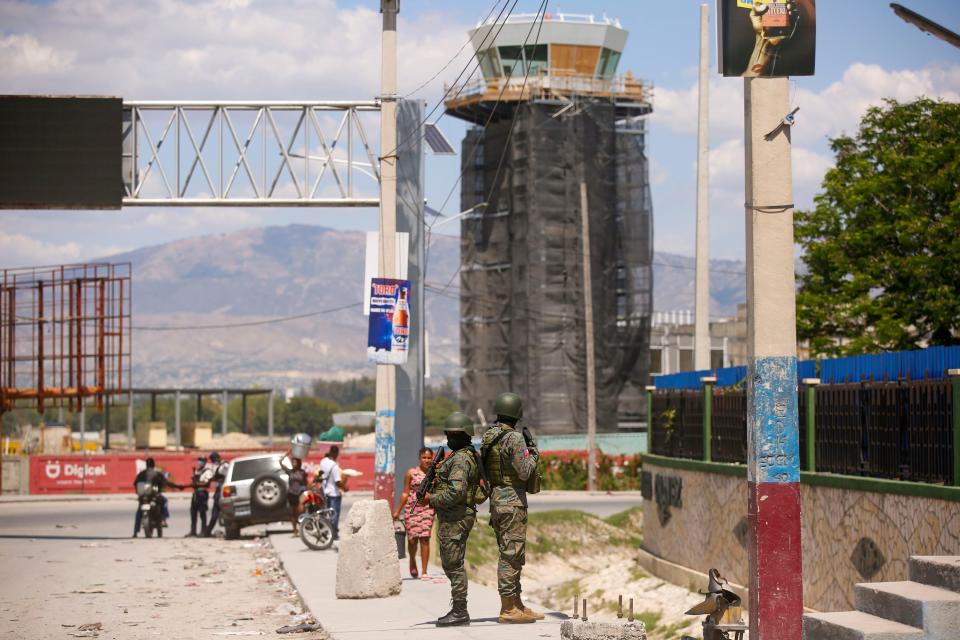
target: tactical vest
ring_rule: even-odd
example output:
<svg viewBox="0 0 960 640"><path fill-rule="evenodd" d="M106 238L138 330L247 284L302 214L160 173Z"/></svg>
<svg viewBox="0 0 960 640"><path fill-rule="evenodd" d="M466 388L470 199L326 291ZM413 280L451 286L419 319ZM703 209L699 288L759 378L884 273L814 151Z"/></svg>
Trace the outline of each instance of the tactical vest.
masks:
<svg viewBox="0 0 960 640"><path fill-rule="evenodd" d="M474 468L474 471L468 479L468 486L466 498L466 505L471 506L479 504L486 500L486 496L481 489L479 481L479 469ZM434 493L439 493L449 488L450 486L445 474L437 477L434 488ZM472 446L468 446L454 452L449 460L453 461L453 456L459 455L463 452L476 466L476 461L473 453Z"/></svg>
<svg viewBox="0 0 960 640"><path fill-rule="evenodd" d="M488 477L493 487L504 486L510 486L517 490L525 490L528 483L520 478L511 461L504 461L502 444L507 436L503 436L498 439L488 451L484 451L482 455L484 460ZM496 427L501 431L494 434L492 440L508 429L497 423Z"/></svg>

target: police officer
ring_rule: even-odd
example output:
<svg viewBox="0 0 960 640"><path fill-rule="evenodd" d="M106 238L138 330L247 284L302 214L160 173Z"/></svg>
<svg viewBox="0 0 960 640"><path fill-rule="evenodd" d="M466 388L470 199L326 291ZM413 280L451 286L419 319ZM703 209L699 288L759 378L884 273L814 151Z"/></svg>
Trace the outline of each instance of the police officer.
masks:
<svg viewBox="0 0 960 640"><path fill-rule="evenodd" d="M442 567L451 584L452 609L436 621L437 627L448 626L469 625L470 619L467 607L467 595L468 583L464 565L465 550L468 538L476 519L476 506L480 474L476 453L472 446L474 427L472 422L464 413L454 412L445 419L444 426L448 446L453 453L443 461L437 471L431 492L425 496L425 502L435 509L438 521L438 539Z"/></svg>
<svg viewBox="0 0 960 640"><path fill-rule="evenodd" d="M516 425L523 415L521 397L509 392L498 395L494 404L495 422L483 435L481 446L481 457L492 486L490 524L494 529L499 547L498 588L501 598L500 623L532 623L544 616L523 605L521 598L520 576L525 560L525 543L527 524L527 481L536 471L539 455L536 448L528 446Z"/></svg>
<svg viewBox="0 0 960 640"><path fill-rule="evenodd" d="M210 537L217 524L220 511L220 501L227 468L227 463L221 460L219 453L215 451L209 455L210 464L213 471L211 481L217 482L217 487L214 495L212 512L206 527L203 531L202 537Z"/></svg>
<svg viewBox="0 0 960 640"><path fill-rule="evenodd" d="M199 534L204 536L207 526L207 516L209 496L208 487L214 476L215 470L212 465L207 465L205 457L198 457L191 484L193 491L190 508L190 532L184 537L196 537L198 534L196 525L199 517L200 525Z"/></svg>

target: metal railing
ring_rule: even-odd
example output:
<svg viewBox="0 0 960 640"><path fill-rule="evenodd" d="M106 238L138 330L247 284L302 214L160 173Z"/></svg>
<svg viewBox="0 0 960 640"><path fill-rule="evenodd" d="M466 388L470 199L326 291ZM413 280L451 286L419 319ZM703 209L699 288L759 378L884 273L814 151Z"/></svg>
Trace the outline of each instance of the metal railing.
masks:
<svg viewBox="0 0 960 640"><path fill-rule="evenodd" d="M381 105L377 101L326 102L254 101L133 101L124 103L123 140L124 206L379 206L379 159L370 144L363 120L367 114L378 114Z"/></svg>
<svg viewBox="0 0 960 640"><path fill-rule="evenodd" d="M960 484L960 403L960 375L950 379L817 385L813 390L813 420L808 422L807 387L798 388L798 414L800 465L803 470L956 485ZM703 391L683 389L662 389L650 392L651 418L650 450L654 454L702 460L704 433L711 439L711 461L745 464L747 460L746 440L747 396L743 389L712 390L710 420L704 418ZM812 465L807 454L807 443L812 436L815 456Z"/></svg>
<svg viewBox="0 0 960 640"><path fill-rule="evenodd" d="M448 103L484 95L504 101L519 101L533 99L545 99L559 96L578 95L607 95L619 98L628 98L640 103L650 102L652 95L651 88L638 79L627 75L616 76L608 79L598 78L590 75L558 73L556 71L539 75L505 77L492 79L476 78L454 85L445 85L445 94Z"/></svg>

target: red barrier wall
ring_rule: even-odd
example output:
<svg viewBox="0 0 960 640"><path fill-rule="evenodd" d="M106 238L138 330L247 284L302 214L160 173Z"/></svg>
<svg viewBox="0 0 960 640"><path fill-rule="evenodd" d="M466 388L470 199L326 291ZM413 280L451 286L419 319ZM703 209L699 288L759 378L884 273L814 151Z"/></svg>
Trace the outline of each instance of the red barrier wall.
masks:
<svg viewBox="0 0 960 640"><path fill-rule="evenodd" d="M182 484L189 483L199 452L171 453L161 452L151 453L131 453L48 455L31 456L29 464L30 490L31 494L106 493L133 493L133 482L138 470L143 468L145 457L154 457L158 468L168 473L171 481ZM345 452L340 453L339 462L342 469L352 468L363 473L361 477L351 479L349 487L354 490L373 490L374 462L372 452ZM305 469L312 473L325 454L327 447L321 444L304 462ZM256 451L238 451L220 453L227 462L236 457L260 453Z"/></svg>

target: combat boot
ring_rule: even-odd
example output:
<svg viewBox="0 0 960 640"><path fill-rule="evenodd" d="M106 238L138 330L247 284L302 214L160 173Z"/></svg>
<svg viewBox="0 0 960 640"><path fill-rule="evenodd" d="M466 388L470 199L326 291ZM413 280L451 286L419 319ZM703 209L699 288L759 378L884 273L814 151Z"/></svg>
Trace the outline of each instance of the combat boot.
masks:
<svg viewBox="0 0 960 640"><path fill-rule="evenodd" d="M533 623L537 621L535 617L527 615L519 605L519 596L501 596L501 610L498 619L498 623L509 623L518 624Z"/></svg>
<svg viewBox="0 0 960 640"><path fill-rule="evenodd" d="M470 624L470 618L468 613L466 600L454 600L451 611L437 620L436 626L440 627L453 626L462 626Z"/></svg>
<svg viewBox="0 0 960 640"><path fill-rule="evenodd" d="M525 615L532 617L536 620L542 620L545 616L541 613L534 610L525 605L522 601L521 595L517 595L517 601L518 607L522 610Z"/></svg>

